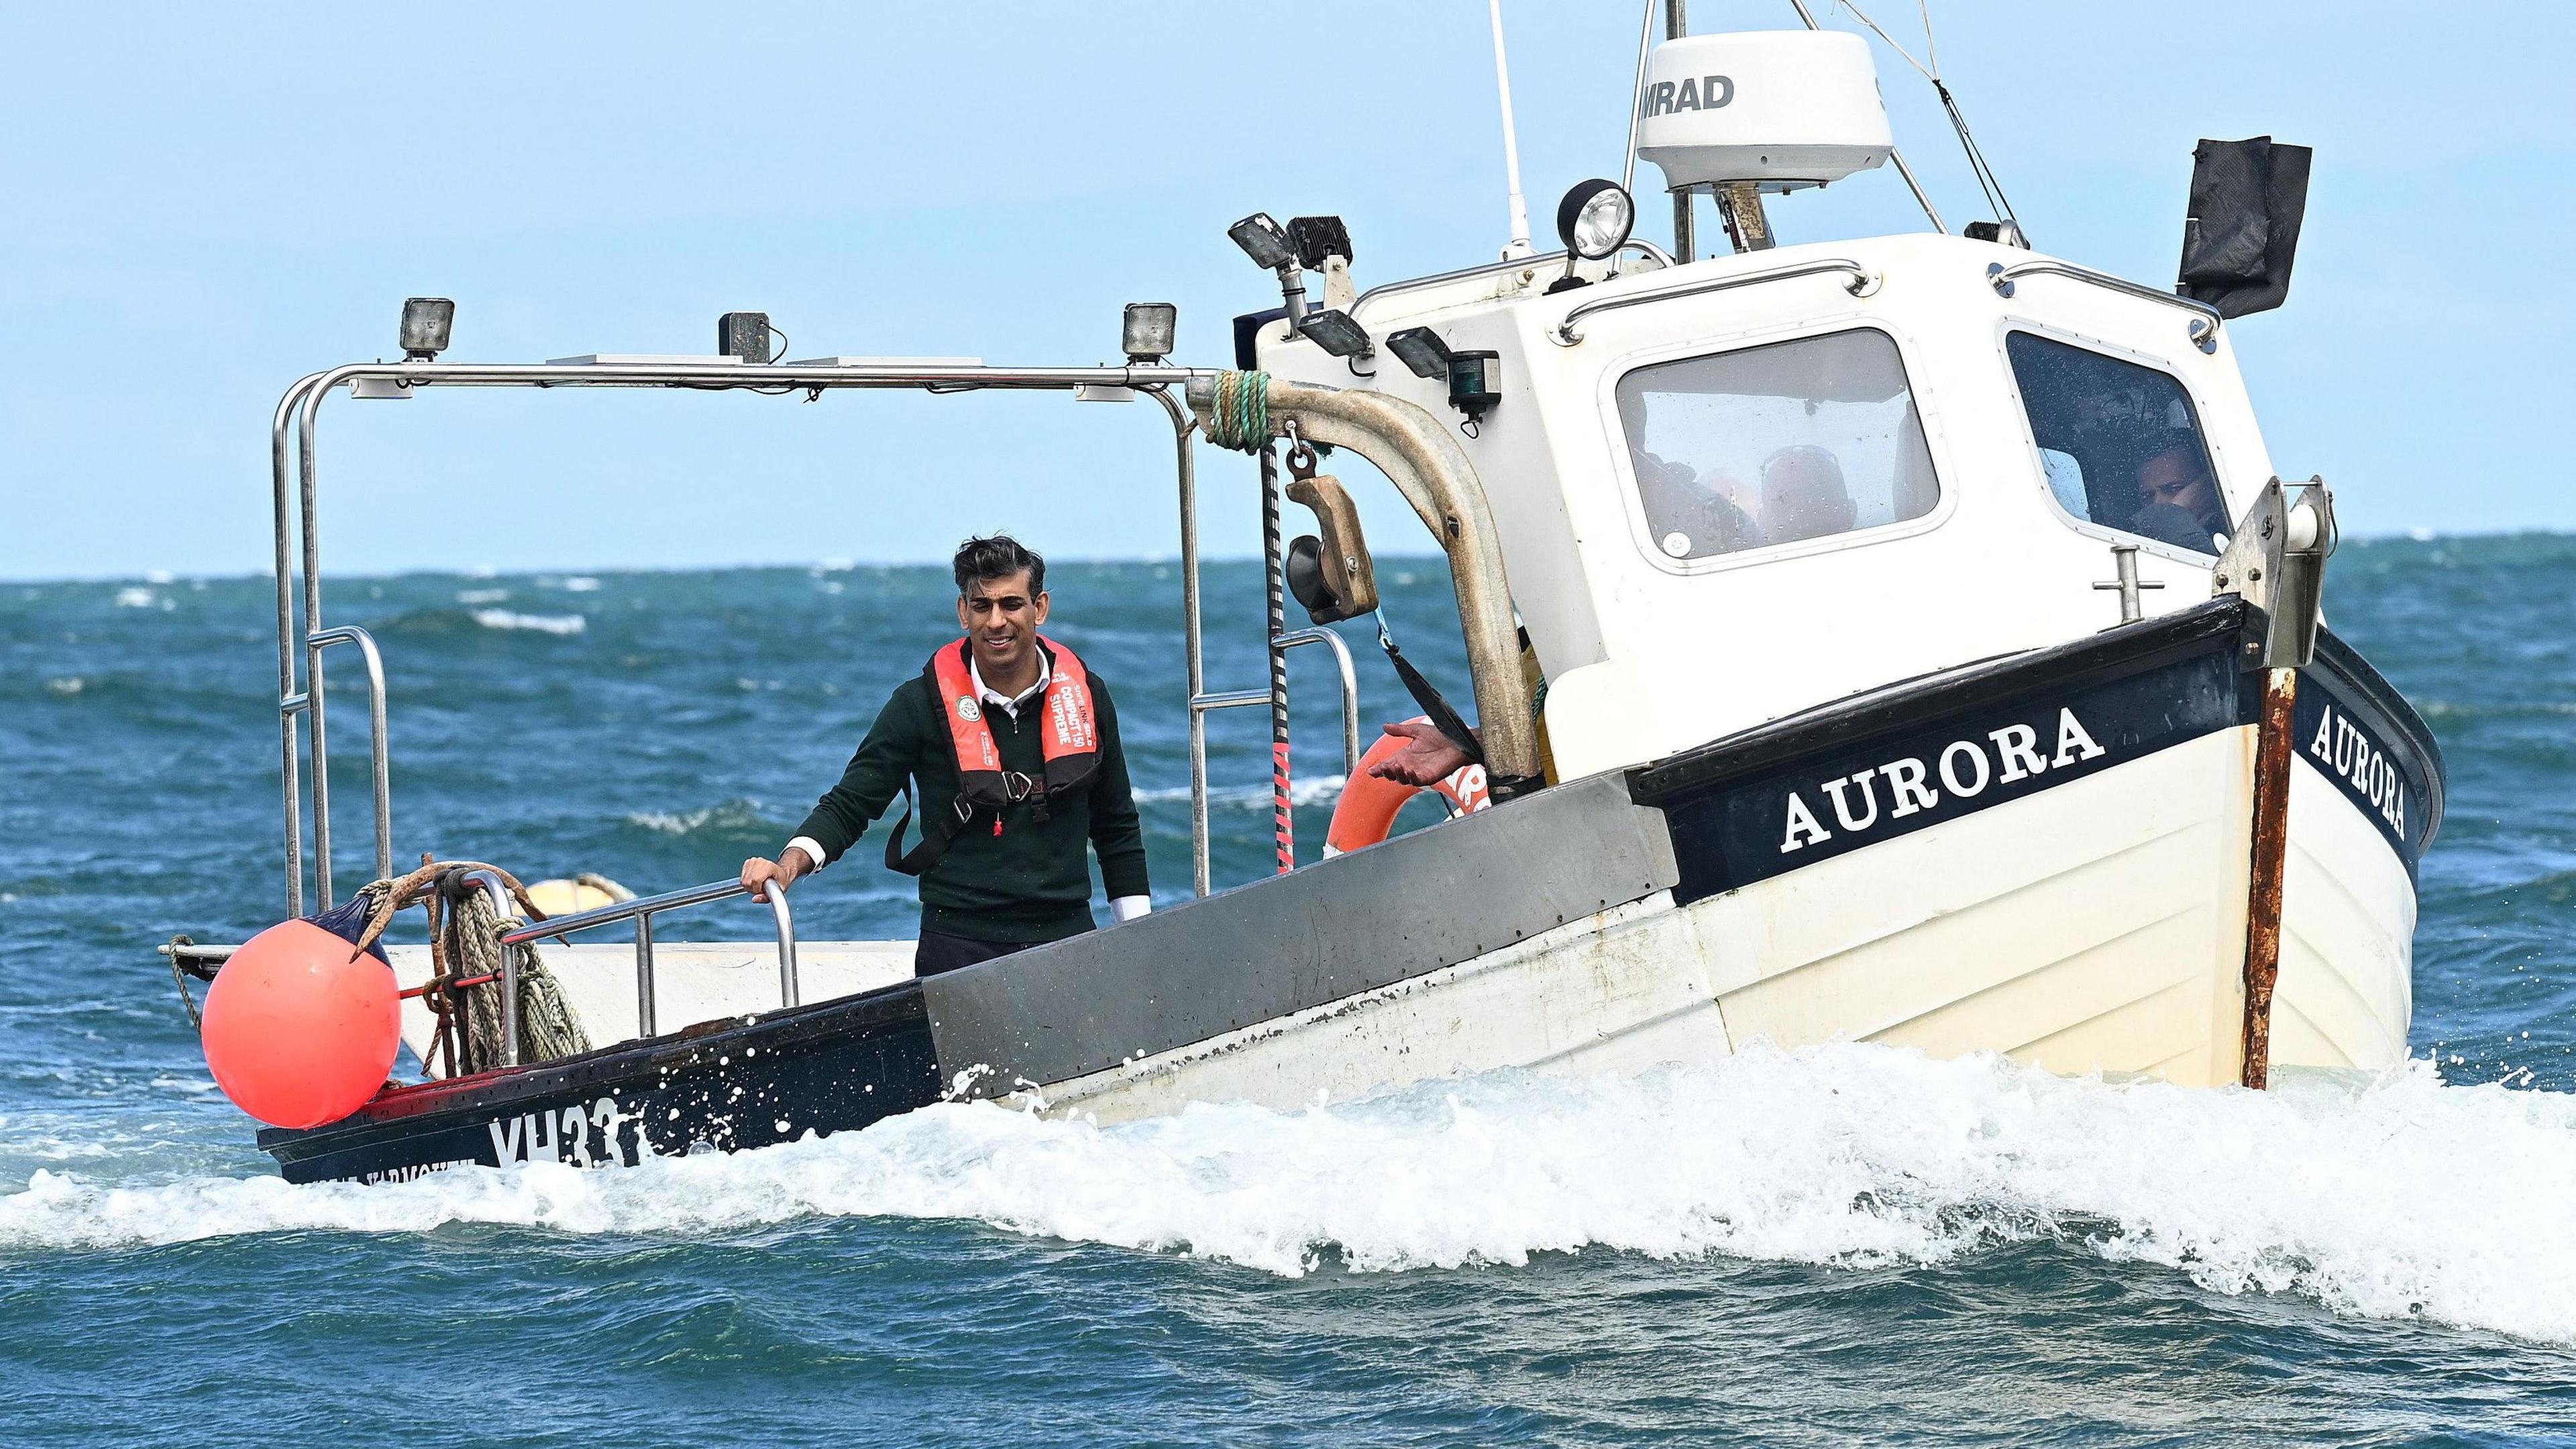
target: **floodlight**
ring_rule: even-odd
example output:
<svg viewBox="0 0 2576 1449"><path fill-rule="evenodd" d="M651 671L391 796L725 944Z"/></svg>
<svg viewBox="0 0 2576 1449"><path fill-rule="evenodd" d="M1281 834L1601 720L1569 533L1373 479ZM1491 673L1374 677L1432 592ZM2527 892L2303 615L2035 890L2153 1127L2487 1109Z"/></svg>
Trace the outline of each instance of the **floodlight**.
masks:
<svg viewBox="0 0 2576 1449"><path fill-rule="evenodd" d="M407 361L431 361L450 344L455 305L451 299L414 297L406 299L401 316L399 339Z"/></svg>
<svg viewBox="0 0 2576 1449"><path fill-rule="evenodd" d="M1287 226L1288 235L1301 264L1311 270L1322 270L1328 257L1338 255L1347 263L1353 259L1351 243L1343 220L1336 216L1292 217Z"/></svg>
<svg viewBox="0 0 2576 1449"><path fill-rule="evenodd" d="M1418 326L1400 330L1386 337L1386 345L1420 379L1446 378L1453 353L1431 328Z"/></svg>
<svg viewBox="0 0 2576 1449"><path fill-rule="evenodd" d="M768 314L761 312L728 312L719 317L717 351L719 355L748 363L765 364L771 360L771 329Z"/></svg>
<svg viewBox="0 0 2576 1449"><path fill-rule="evenodd" d="M1562 242L1573 256L1598 261L1616 253L1629 237L1635 218L1633 199L1619 184L1602 178L1581 182L1566 193L1558 208L1557 225Z"/></svg>
<svg viewBox="0 0 2576 1449"><path fill-rule="evenodd" d="M1257 212L1229 227L1227 234L1257 265L1275 270L1296 262L1296 253L1288 237L1274 220L1265 213Z"/></svg>
<svg viewBox="0 0 2576 1449"><path fill-rule="evenodd" d="M1344 311L1337 309L1326 309L1307 314L1297 325L1300 332L1330 354L1346 359L1370 355L1375 349L1368 332Z"/></svg>
<svg viewBox="0 0 2576 1449"><path fill-rule="evenodd" d="M1122 325L1122 350L1131 364L1158 362L1172 353L1175 344L1177 309L1172 303L1129 303L1124 309Z"/></svg>

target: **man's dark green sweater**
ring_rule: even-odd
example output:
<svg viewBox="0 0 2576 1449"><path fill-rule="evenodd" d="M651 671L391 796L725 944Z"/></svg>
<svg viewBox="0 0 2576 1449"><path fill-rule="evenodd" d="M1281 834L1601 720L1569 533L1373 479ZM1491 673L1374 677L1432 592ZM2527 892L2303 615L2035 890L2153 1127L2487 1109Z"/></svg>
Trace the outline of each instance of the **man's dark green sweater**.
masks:
<svg viewBox="0 0 2576 1449"><path fill-rule="evenodd" d="M1097 673L1088 676L1102 747L1089 785L1049 799L1044 822L1027 803L1004 810L998 836L988 819L969 824L921 877L922 930L994 942L1048 942L1090 929L1091 876L1084 843L1096 849L1108 897L1149 894L1145 853L1111 692ZM823 846L827 865L853 846L901 793L906 776L914 779L922 819L940 819L952 812L961 783L939 698L926 679L916 676L894 689L843 774L795 833ZM1013 713L989 704L983 712L1005 769L1044 777L1042 696L1032 696Z"/></svg>

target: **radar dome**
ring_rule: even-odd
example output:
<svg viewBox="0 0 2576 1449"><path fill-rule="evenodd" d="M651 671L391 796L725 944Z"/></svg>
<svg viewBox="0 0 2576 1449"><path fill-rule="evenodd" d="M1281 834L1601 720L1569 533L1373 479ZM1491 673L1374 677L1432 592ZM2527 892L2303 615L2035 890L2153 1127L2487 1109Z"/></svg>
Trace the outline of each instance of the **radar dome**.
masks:
<svg viewBox="0 0 2576 1449"><path fill-rule="evenodd" d="M1800 30L1687 36L1667 41L1652 49L1639 105L1638 156L1664 170L1669 188L1749 181L1772 193L1825 184L1883 164L1894 143L1866 40L1848 32Z"/></svg>

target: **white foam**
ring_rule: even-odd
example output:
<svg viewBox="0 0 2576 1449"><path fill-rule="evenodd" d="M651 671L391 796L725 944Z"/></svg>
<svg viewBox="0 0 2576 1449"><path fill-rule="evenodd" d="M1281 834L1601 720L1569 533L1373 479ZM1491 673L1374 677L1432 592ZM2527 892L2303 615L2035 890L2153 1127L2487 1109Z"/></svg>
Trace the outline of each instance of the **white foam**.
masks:
<svg viewBox="0 0 2576 1449"><path fill-rule="evenodd" d="M456 595L457 603L468 605L478 605L505 602L509 597L509 590L505 588L460 590Z"/></svg>
<svg viewBox="0 0 2576 1449"><path fill-rule="evenodd" d="M522 613L496 608L476 609L471 616L483 627L499 630L528 630L563 636L579 635L586 629L586 617L580 614L562 615L542 615Z"/></svg>
<svg viewBox="0 0 2576 1449"><path fill-rule="evenodd" d="M1840 1046L1584 1081L1506 1072L1303 1112L1204 1104L1167 1118L1106 1128L977 1105L943 1105L832 1139L600 1173L550 1165L462 1170L384 1188L203 1177L128 1187L47 1169L0 1203L0 1246L76 1248L294 1230L420 1233L454 1221L520 1224L573 1233L702 1234L819 1215L970 1219L1015 1232L1229 1260L1288 1276L1311 1271L1328 1251L1352 1271L1525 1262L1534 1254L1599 1246L1667 1259L1711 1255L1846 1267L1940 1263L2007 1241L2046 1236L2108 1260L2165 1265L2216 1291L2296 1293L2344 1315L2424 1319L2576 1342L2576 1097L2443 1085L2423 1063L2364 1084L2298 1080L2264 1095L2055 1078L1985 1058L1942 1063L1883 1048Z"/></svg>
<svg viewBox="0 0 2576 1449"><path fill-rule="evenodd" d="M1336 801L1344 788L1346 776L1340 773L1314 776L1292 776L1290 795L1292 806L1305 807ZM1273 803L1273 789L1267 785L1212 787L1209 792L1210 804L1248 809L1269 810ZM1134 789L1134 798L1141 802L1188 800L1192 794L1188 786Z"/></svg>

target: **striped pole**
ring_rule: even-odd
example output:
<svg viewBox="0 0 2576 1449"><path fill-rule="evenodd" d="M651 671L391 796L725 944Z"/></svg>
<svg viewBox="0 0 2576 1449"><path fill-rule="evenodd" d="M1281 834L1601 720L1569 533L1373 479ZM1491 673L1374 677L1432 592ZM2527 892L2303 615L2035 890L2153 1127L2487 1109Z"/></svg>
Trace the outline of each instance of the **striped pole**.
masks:
<svg viewBox="0 0 2576 1449"><path fill-rule="evenodd" d="M1267 590L1266 638L1270 676L1275 833L1278 874L1294 870L1295 858L1291 810L1287 657L1280 641L1285 630L1281 484L1276 449L1266 444L1260 454L1263 532Z"/></svg>

